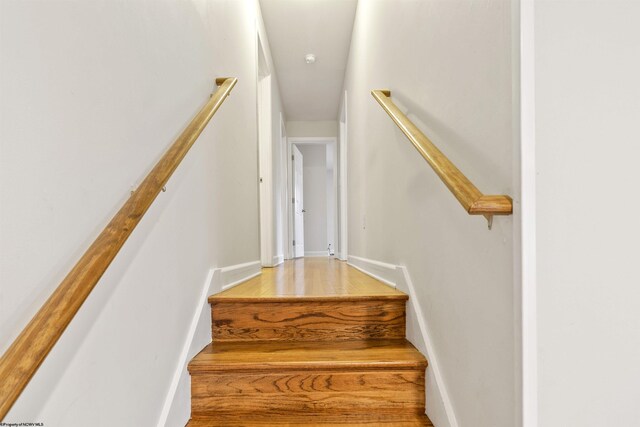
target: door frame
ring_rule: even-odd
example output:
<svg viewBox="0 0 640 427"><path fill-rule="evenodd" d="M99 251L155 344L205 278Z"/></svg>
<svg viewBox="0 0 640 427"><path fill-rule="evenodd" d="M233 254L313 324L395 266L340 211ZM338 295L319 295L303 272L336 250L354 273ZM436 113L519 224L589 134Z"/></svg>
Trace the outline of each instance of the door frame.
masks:
<svg viewBox="0 0 640 427"><path fill-rule="evenodd" d="M513 88L519 88L514 101L513 121L517 124L514 137L515 141L514 163L517 169L515 186L520 192L514 199L514 292L515 320L518 343L516 355L516 372L518 383L516 391L516 426L531 427L538 427L538 363L537 298L536 193L535 76L535 1L520 1L516 3L512 13L513 54L516 59L513 74L515 83Z"/></svg>
<svg viewBox="0 0 640 427"><path fill-rule="evenodd" d="M274 193L272 135L272 111L271 104L272 76L267 57L267 50L258 30L256 37L257 46L256 53L256 89L258 147L259 195L259 224L260 246L260 256L262 267L274 267Z"/></svg>
<svg viewBox="0 0 640 427"><path fill-rule="evenodd" d="M343 186L342 180L345 174L339 173L340 165L338 161L342 153L339 149L337 137L288 137L288 155L286 164L287 164L288 175L287 185L290 193L293 194L292 165L291 155L292 151L292 145L333 145L334 166L333 171L334 203L334 239L335 244L340 245L339 236L339 230L341 230L341 204L339 204L338 188ZM287 218L287 227L290 231L288 242L289 253L293 255L294 251L291 236L295 235L293 229L294 223L292 204L292 197L287 200L289 206ZM340 252L341 248L333 248L336 258Z"/></svg>
<svg viewBox="0 0 640 427"><path fill-rule="evenodd" d="M297 189L296 187L300 184L296 179L296 164L295 160L296 156L295 152L297 151L302 159L303 179L304 177L304 157L296 144L290 144L291 154L290 167L291 173L291 178L292 178L290 190L291 190L291 203L288 204L291 206L292 230L290 244L292 248L292 259L299 258L297 248L298 244L294 245L293 240L298 241L296 234L296 213ZM300 189L302 193L303 203L301 207L302 211L301 214L304 214L304 183ZM301 258L305 256L305 251L303 246ZM304 243L304 228L302 231L302 240ZM301 220L304 224L304 215Z"/></svg>
<svg viewBox="0 0 640 427"><path fill-rule="evenodd" d="M347 180L348 176L347 167L348 139L347 99L347 91L345 90L343 94L340 107L339 122L339 140L338 145L339 155L336 169L339 169L338 190L338 197L339 203L337 206L339 219L337 221L336 225L338 232L338 247L335 251L336 257L345 262L348 258L348 201Z"/></svg>
<svg viewBox="0 0 640 427"><path fill-rule="evenodd" d="M288 142L284 117L280 112L280 134L281 170L277 172L280 173L280 183L283 187L280 192L282 196L280 201L281 205L281 236L277 236L282 239L282 249L284 259L291 259L295 256L292 251L290 243L286 243L293 239L292 234L293 230L287 219L291 213L291 203L289 203L293 196L291 192L292 188L289 166L291 156L290 149Z"/></svg>

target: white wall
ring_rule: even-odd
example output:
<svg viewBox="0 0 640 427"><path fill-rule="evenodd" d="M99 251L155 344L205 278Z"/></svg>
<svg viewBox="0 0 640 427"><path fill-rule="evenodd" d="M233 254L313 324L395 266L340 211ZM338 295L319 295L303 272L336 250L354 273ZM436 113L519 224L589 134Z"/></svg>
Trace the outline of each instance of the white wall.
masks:
<svg viewBox="0 0 640 427"><path fill-rule="evenodd" d="M306 254L323 252L323 254L327 254L327 202L326 179L326 145L318 144L297 144L303 156L303 177L304 207L305 211L304 218L304 226L305 252Z"/></svg>
<svg viewBox="0 0 640 427"><path fill-rule="evenodd" d="M470 217L370 95L370 89L390 88L394 100L409 116L482 191L491 194L510 194L519 202L513 183L511 11L509 2L498 0L485 1L464 0L453 2L433 1L359 2L345 86L348 96L348 132L349 254L407 267L412 278L459 426L511 427L516 424L515 321L513 266L513 217L496 218L490 232L483 217ZM427 400L427 412L436 417L439 397L431 395ZM437 418L436 425L447 426L447 419Z"/></svg>
<svg viewBox="0 0 640 427"><path fill-rule="evenodd" d="M286 124L288 137L338 137L338 121L289 121Z"/></svg>
<svg viewBox="0 0 640 427"><path fill-rule="evenodd" d="M638 187L640 180L639 157L640 77L640 4L636 1L542 1L536 2L535 21L535 93L537 188L537 234L538 382L539 426L612 426L629 427L638 425L638 387L640 383L640 273L638 269L640 233Z"/></svg>
<svg viewBox="0 0 640 427"><path fill-rule="evenodd" d="M5 421L38 421L50 426L74 426L155 425L177 365L184 340L210 268L259 259L257 189L255 4L251 1L129 1L125 2L68 0L43 2L1 1L0 190L0 345L3 352L154 163L210 96L217 76L237 76L240 81L140 224L20 398Z"/></svg>

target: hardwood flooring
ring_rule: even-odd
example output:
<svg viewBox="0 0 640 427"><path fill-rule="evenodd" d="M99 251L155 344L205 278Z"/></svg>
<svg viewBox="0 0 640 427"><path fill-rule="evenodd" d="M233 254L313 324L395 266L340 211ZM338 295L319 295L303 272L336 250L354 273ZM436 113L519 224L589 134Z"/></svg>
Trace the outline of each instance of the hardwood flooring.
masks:
<svg viewBox="0 0 640 427"><path fill-rule="evenodd" d="M236 301L263 301L267 299L271 299L292 301L296 299L307 301L311 298L326 300L341 300L347 297L351 299L391 298L408 299L407 295L365 274L343 262L331 258L315 257L313 258L301 258L285 262L278 267L262 269L262 274L242 284L210 297L208 302L214 302L232 299Z"/></svg>

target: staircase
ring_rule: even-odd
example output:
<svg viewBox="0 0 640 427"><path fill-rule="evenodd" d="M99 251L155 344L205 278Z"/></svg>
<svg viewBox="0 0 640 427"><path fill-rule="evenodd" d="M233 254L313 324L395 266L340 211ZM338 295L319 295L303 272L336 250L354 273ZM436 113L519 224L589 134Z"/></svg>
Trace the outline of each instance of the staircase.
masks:
<svg viewBox="0 0 640 427"><path fill-rule="evenodd" d="M297 426L301 425L386 426L432 426L425 414L425 359L405 338L405 313L406 295L338 261L324 258L294 260L272 269L264 269L262 275L208 299L212 307L213 341L190 362L192 411L188 427L213 426Z"/></svg>

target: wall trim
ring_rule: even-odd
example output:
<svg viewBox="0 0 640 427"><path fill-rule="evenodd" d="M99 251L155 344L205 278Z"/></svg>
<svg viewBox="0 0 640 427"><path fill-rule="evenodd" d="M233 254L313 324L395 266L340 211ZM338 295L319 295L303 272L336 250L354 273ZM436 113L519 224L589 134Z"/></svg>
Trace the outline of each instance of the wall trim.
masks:
<svg viewBox="0 0 640 427"><path fill-rule="evenodd" d="M433 347L429 332L422 309L418 302L414 286L407 268L404 266L391 264L356 256L349 255L347 263L362 272L395 288L408 294L409 298L407 305L407 339L413 343L418 349L424 352L429 364L427 369L431 369L436 388L439 395L446 418L450 427L459 427L457 422L449 394L440 369L436 353ZM433 422L438 423L434 416Z"/></svg>
<svg viewBox="0 0 640 427"><path fill-rule="evenodd" d="M274 216L275 196L274 187L273 152L272 93L274 86L275 76L272 69L272 59L267 36L264 30L262 19L258 11L255 28L257 45L256 54L256 74L257 94L256 98L257 108L258 163L259 183L258 188L259 192L260 254L262 265L269 266L274 254L275 233L274 226L275 222Z"/></svg>
<svg viewBox="0 0 640 427"><path fill-rule="evenodd" d="M394 288L396 288L398 280L398 274L396 265L381 262L351 255L349 255L347 260L348 264L366 274Z"/></svg>
<svg viewBox="0 0 640 427"><path fill-rule="evenodd" d="M304 254L305 257L328 257L328 251L324 250L326 251L305 251Z"/></svg>
<svg viewBox="0 0 640 427"><path fill-rule="evenodd" d="M521 285L520 292L520 318L520 344L521 370L520 375L521 425L525 427L538 427L538 363L537 322L537 293L536 198L536 188L535 81L535 2L528 0L519 2L519 39L520 44L519 59L519 82L520 156L519 160L520 176L520 208L516 204L515 219L519 218L520 240L516 259L520 270L517 285Z"/></svg>
<svg viewBox="0 0 640 427"><path fill-rule="evenodd" d="M279 265L283 263L284 261L284 255L282 254L278 255L273 257L272 266L274 267Z"/></svg>
<svg viewBox="0 0 640 427"><path fill-rule="evenodd" d="M284 257L281 253L281 255L274 256L271 258L271 262L267 263L262 263L261 261L261 267L270 268L276 267L284 261Z"/></svg>
<svg viewBox="0 0 640 427"><path fill-rule="evenodd" d="M206 300L209 289L213 287L214 281L215 269L210 269L204 283L199 297L188 329L186 335L174 374L166 396L158 422L157 426L161 427L165 426L179 383L183 373L185 365L186 367L189 350L198 325L198 321L201 315L204 305L201 301Z"/></svg>
<svg viewBox="0 0 640 427"><path fill-rule="evenodd" d="M347 107L347 92L345 89L342 93L339 118L339 152L338 165L339 173L338 177L339 185L339 213L339 219L338 223L339 233L339 240L336 253L340 260L346 261L348 258L348 204L347 171L348 140Z"/></svg>
<svg viewBox="0 0 640 427"><path fill-rule="evenodd" d="M189 359L189 354L203 311L208 305L207 299L209 295L232 287L261 274L261 260L245 263L219 268L211 268L208 272L198 299L194 308L192 319L186 332L185 337L175 370L158 420L157 427L165 427L180 381L184 375L189 375L186 369Z"/></svg>
<svg viewBox="0 0 640 427"><path fill-rule="evenodd" d="M255 261L216 269L220 271L220 289L225 290L235 286L260 274L261 272L261 261Z"/></svg>
<svg viewBox="0 0 640 427"><path fill-rule="evenodd" d="M337 144L337 136L308 137L298 137L292 136L287 138L290 145L293 144L299 145L320 144L326 145L329 144Z"/></svg>

